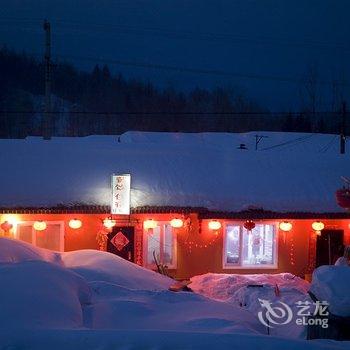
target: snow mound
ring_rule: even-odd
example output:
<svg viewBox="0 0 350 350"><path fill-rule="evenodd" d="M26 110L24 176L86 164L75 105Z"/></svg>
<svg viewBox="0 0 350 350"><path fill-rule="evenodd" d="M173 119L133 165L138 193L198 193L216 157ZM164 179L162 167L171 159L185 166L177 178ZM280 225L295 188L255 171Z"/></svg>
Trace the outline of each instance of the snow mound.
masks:
<svg viewBox="0 0 350 350"><path fill-rule="evenodd" d="M329 311L334 314L339 316L350 317L350 268L346 266L321 266L314 271L310 291L321 301L327 301L329 304Z"/></svg>
<svg viewBox="0 0 350 350"><path fill-rule="evenodd" d="M304 326L296 324L296 318L298 318L298 312L299 310L297 306L300 302L304 303L306 302L312 304L312 300L309 295L293 287L282 287L277 289L274 286L265 284L261 287L253 287L245 286L240 288L227 302L233 305L240 306L249 311L256 316L264 310L259 300L267 300L274 307L279 307L283 303L289 306L292 311L293 316L291 322L284 324L279 324L270 329L270 335L287 337L297 339L306 339L307 333L307 328ZM310 311L314 312L314 308L311 305Z"/></svg>
<svg viewBox="0 0 350 350"><path fill-rule="evenodd" d="M81 275L88 281L101 281L108 282L128 288L133 289L158 290L166 289L175 282L171 279L127 261L116 255L106 252L91 250L80 250L78 251L62 253L62 259L65 266Z"/></svg>
<svg viewBox="0 0 350 350"><path fill-rule="evenodd" d="M61 258L60 253L51 251L46 249L36 247L31 244L18 240L4 237L0 237L0 263L12 263L28 261L44 261L54 263L59 265L63 265Z"/></svg>
<svg viewBox="0 0 350 350"><path fill-rule="evenodd" d="M268 274L249 274L245 275L237 274L222 274L208 273L202 275L191 277L191 289L198 293L217 300L226 301L231 300L235 293L243 287L246 287L250 285L259 285L276 287L276 284L281 291L293 290L305 293L309 290L309 283L302 279L290 273Z"/></svg>
<svg viewBox="0 0 350 350"><path fill-rule="evenodd" d="M25 262L6 264L0 264L0 279L1 283L0 294L0 308L1 312L0 323L0 329L9 328L74 328L81 327L83 323L82 304L87 304L90 300L90 289L84 279L72 272L62 267L42 261L23 261Z"/></svg>
<svg viewBox="0 0 350 350"><path fill-rule="evenodd" d="M74 329L83 327L90 330L143 330L188 332L241 333L256 334L265 332L264 328L249 311L193 293L185 292L174 293L166 290L174 281L169 278L140 267L110 253L92 250L86 250L48 255L45 250L14 240L3 239L1 241L7 249L0 250L1 261L0 266L0 308L1 312L0 331L6 329ZM61 265L46 261L61 261Z"/></svg>
<svg viewBox="0 0 350 350"><path fill-rule="evenodd" d="M191 287L196 292L205 295L215 300L220 300L230 305L241 308L248 311L257 318L259 313L263 310L259 300L266 300L275 306L279 306L281 302L287 304L293 311L293 315L297 315L297 302L313 302L307 293L309 287L309 283L302 279L289 273L271 274L253 274L249 275L227 274L217 274L210 273L193 277ZM270 329L270 335L281 336L292 338L306 339L306 328L295 324L295 319L290 323Z"/></svg>
<svg viewBox="0 0 350 350"><path fill-rule="evenodd" d="M264 333L264 327L258 323L253 315L248 311L220 302L209 299L194 293L186 292L173 293L167 290L158 291L142 290L133 290L104 282L94 282L90 283L93 293L93 302L85 308L86 326L93 329L112 329L157 330L213 332L221 333L225 332L254 333Z"/></svg>

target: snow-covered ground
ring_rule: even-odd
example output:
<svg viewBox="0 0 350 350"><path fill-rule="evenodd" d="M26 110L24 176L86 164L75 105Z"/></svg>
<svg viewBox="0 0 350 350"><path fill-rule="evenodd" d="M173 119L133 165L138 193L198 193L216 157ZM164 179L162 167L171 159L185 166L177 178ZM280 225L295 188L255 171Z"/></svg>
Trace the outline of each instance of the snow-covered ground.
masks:
<svg viewBox="0 0 350 350"><path fill-rule="evenodd" d="M129 132L120 136L119 141L117 136L94 136L79 138L54 138L48 141L33 137L21 140L0 139L0 163L6 165L0 184L0 206L52 206L58 204L84 203L110 205L110 176L114 173L130 173L132 177L131 203L133 207L148 205L197 206L230 211L241 210L251 206L262 207L267 210L286 211L340 211L333 194L342 184L340 178L350 173L350 163L344 155L340 155L335 135L309 134L274 132L259 132L266 136L259 145L259 150L255 151L255 132L239 134L211 133L196 134ZM236 149L242 143L247 146L247 150Z"/></svg>
<svg viewBox="0 0 350 350"><path fill-rule="evenodd" d="M0 237L0 349L78 349L210 349L214 348L227 349L238 347L244 349L277 349L282 347L286 349L345 349L350 344L330 341L305 341L289 338L278 338L266 335L266 328L258 321L254 312L238 305L230 299L231 291L224 295L217 290L212 288L210 298L196 293L184 292L175 293L168 291L168 287L174 282L170 279L130 263L110 253L89 250L63 253L50 252L19 241ZM306 285L298 281L294 284L296 291L304 292ZM290 281L288 274L277 277L288 286ZM199 278L193 280L193 287L200 285ZM237 284L245 284L241 281Z"/></svg>

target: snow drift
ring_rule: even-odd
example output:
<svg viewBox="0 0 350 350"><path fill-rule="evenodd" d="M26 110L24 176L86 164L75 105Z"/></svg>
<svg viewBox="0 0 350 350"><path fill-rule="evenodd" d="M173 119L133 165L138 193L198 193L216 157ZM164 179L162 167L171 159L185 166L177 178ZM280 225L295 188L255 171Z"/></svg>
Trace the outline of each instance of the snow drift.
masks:
<svg viewBox="0 0 350 350"><path fill-rule="evenodd" d="M265 333L264 327L256 321L255 317L245 310L223 303L211 300L197 294L184 292L174 293L167 290L161 290L157 291L151 290L130 289L103 282L89 283L93 290L93 303L85 308L86 319L86 326L93 329L117 329L186 331L225 333L229 332L250 333Z"/></svg>
<svg viewBox="0 0 350 350"><path fill-rule="evenodd" d="M82 305L90 302L90 289L84 279L80 276L60 266L42 261L26 261L8 264L0 264L0 308L1 312L0 323L0 328L75 328L83 326L83 322Z"/></svg>
<svg viewBox="0 0 350 350"><path fill-rule="evenodd" d="M0 237L0 263L11 263L29 261L44 261L54 263L59 265L63 265L60 253L45 249L40 249L28 243L22 241L9 238Z"/></svg>
<svg viewBox="0 0 350 350"><path fill-rule="evenodd" d="M211 349L218 346L222 349L241 347L252 350L259 344L265 349L284 347L290 349L345 349L349 345L326 341L303 342L285 338L264 337L266 330L259 322L249 306L255 306L252 302L247 307L234 305L233 300L239 300L242 291L249 283L266 283L266 287L272 287L273 282L280 281L281 291L289 285L293 287L294 279L290 274L253 276L223 275L221 284L214 285L220 279L220 275L208 274L193 279L193 288L199 290L202 281L201 293L211 285L210 296L227 302L214 300L198 294L182 292L174 293L167 290L169 279L134 265L110 254L97 251L82 251L66 253L51 253L16 240L0 238L0 347L13 348L44 349L81 348L89 349L106 348L142 348L163 349L171 347L184 349L189 348ZM295 280L295 288L301 294L305 287L301 281ZM291 326L292 331L278 334L296 337ZM221 289L227 287L229 292L224 294Z"/></svg>
<svg viewBox="0 0 350 350"><path fill-rule="evenodd" d="M142 267L131 263L111 253L93 250L83 250L61 253L41 248L36 247L31 244L18 240L10 238L0 237L0 263L10 263L30 261L43 261L55 264L76 272L85 278L87 282L96 281L100 281L113 283L131 289L136 288L141 289L158 290L167 289L173 282L173 280Z"/></svg>
<svg viewBox="0 0 350 350"><path fill-rule="evenodd" d="M167 290L173 280L138 266L110 253L90 250L49 254L44 250L14 239L0 238L0 307L1 313L0 328L72 328L83 327L90 329L158 330L212 332L264 333L264 329L248 311L192 293L174 293Z"/></svg>
<svg viewBox="0 0 350 350"><path fill-rule="evenodd" d="M95 250L81 250L77 251L62 253L62 259L65 266L70 269L78 273L90 282L97 281L109 282L117 285L131 289L160 290L169 288L168 287L175 282L171 279L129 262L116 255L106 252L98 252Z"/></svg>
<svg viewBox="0 0 350 350"><path fill-rule="evenodd" d="M321 266L314 271L310 291L321 301L325 301L329 303L329 311L335 315L340 316L350 317L350 268L346 266Z"/></svg>

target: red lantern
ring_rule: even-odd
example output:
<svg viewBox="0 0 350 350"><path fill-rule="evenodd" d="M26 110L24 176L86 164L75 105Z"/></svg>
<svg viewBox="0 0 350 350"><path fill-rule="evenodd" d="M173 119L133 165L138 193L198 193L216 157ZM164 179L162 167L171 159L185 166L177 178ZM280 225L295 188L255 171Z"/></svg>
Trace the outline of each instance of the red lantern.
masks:
<svg viewBox="0 0 350 350"><path fill-rule="evenodd" d="M6 221L1 224L1 228L4 232L8 232L12 229L13 225L7 221Z"/></svg>
<svg viewBox="0 0 350 350"><path fill-rule="evenodd" d="M253 230L255 227L255 223L251 220L247 220L244 224L244 228L248 230L249 231Z"/></svg>
<svg viewBox="0 0 350 350"><path fill-rule="evenodd" d="M345 209L350 209L350 189L344 188L343 188L336 191L336 199L339 206Z"/></svg>

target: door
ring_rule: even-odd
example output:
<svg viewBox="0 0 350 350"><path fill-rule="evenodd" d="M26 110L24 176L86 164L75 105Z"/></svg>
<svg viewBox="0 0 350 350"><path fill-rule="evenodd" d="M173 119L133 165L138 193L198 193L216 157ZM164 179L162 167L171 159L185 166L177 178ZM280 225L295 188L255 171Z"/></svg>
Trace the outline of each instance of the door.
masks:
<svg viewBox="0 0 350 350"><path fill-rule="evenodd" d="M316 247L316 267L323 265L329 265L334 264L336 260L339 256L339 252L340 248L343 244L344 230L322 230L320 236L317 236Z"/></svg>
<svg viewBox="0 0 350 350"><path fill-rule="evenodd" d="M124 227L113 227L112 232L108 234L107 249L108 252L115 254L129 261L134 261L134 227L130 226L126 226Z"/></svg>

